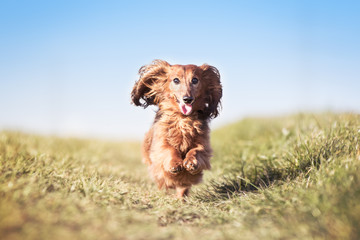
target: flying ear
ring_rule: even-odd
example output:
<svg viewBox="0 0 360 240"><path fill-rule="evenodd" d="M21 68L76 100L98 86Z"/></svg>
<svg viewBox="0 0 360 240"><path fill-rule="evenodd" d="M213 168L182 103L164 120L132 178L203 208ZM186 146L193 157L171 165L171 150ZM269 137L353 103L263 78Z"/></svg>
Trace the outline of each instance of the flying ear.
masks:
<svg viewBox="0 0 360 240"><path fill-rule="evenodd" d="M205 112L210 118L216 118L218 115L221 107L222 87L220 80L220 74L217 68L214 67L206 64L205 64L200 67L203 69L203 73L202 78L207 84L207 97L206 101L207 105Z"/></svg>
<svg viewBox="0 0 360 240"><path fill-rule="evenodd" d="M161 60L154 60L151 64L143 66L139 70L139 76L140 74L139 80L135 82L131 95L132 102L137 106L141 106L145 108L150 105L157 105L161 97L161 92L162 94L164 84L166 83L168 70L169 70L170 64L165 61Z"/></svg>

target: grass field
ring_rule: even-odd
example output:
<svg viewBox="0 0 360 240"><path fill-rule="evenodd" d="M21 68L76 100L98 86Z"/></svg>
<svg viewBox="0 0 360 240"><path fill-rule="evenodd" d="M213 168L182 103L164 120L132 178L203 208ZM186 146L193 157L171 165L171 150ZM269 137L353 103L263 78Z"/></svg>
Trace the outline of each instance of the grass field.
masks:
<svg viewBox="0 0 360 240"><path fill-rule="evenodd" d="M245 119L212 132L212 144L214 151L211 171L206 172L203 183L193 188L190 196L185 203L177 200L173 196L157 190L148 177L146 167L141 163L140 142L109 142L93 140L66 139L28 135L22 133L0 132L0 239L212 239L360 239L360 115L326 113L317 115L301 114L279 118Z"/></svg>

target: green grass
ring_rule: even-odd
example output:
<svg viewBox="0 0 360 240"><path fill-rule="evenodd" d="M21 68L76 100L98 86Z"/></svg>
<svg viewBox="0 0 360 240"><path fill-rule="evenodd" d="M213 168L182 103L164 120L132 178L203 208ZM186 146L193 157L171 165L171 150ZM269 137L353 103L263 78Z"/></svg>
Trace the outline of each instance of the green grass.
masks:
<svg viewBox="0 0 360 240"><path fill-rule="evenodd" d="M212 161L213 169L205 174L204 182L193 188L191 195L184 204L156 188L147 175L146 166L141 163L140 142L112 142L44 137L11 132L0 132L0 239L220 239L360 239L360 116L348 114L328 114L317 115L302 114L280 118L246 119L212 132L212 144L215 152Z"/></svg>

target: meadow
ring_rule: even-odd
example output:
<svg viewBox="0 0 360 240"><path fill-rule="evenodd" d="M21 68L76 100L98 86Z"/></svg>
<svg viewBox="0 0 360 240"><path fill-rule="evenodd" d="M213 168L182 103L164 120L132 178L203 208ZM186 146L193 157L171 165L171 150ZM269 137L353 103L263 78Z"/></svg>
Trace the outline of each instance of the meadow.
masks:
<svg viewBox="0 0 360 240"><path fill-rule="evenodd" d="M0 239L217 239L360 239L360 115L324 113L325 114L298 114L289 116L268 118L248 118L212 131L211 140L214 151L212 170L206 172L203 183L194 187L185 202L175 199L173 194L158 190L148 176L146 167L141 161L140 142L119 142L88 139L60 138L5 131L0 132Z"/></svg>

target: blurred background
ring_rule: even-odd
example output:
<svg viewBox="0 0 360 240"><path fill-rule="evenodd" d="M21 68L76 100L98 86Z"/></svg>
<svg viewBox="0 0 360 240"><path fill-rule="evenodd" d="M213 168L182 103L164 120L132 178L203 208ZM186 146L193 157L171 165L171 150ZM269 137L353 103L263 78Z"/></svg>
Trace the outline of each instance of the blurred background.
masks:
<svg viewBox="0 0 360 240"><path fill-rule="evenodd" d="M130 104L130 93L140 67L156 59L163 59L172 64L209 64L218 68L222 76L223 90L223 109L219 117L212 122L213 128L250 116L267 116L282 115L300 112L360 112L360 1L170 1L12 1L2 0L0 7L0 130L18 130L33 133L67 136L121 139L140 139L151 124L156 108L141 109Z"/></svg>

